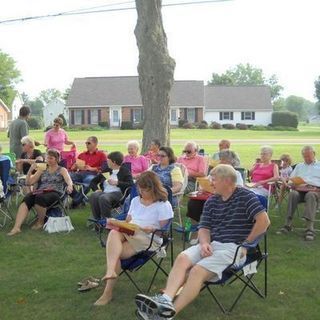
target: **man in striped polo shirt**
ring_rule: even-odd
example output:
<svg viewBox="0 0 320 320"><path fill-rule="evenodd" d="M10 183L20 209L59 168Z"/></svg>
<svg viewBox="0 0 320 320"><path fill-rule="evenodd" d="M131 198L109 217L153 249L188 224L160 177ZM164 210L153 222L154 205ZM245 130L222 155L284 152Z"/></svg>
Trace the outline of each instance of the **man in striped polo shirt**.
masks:
<svg viewBox="0 0 320 320"><path fill-rule="evenodd" d="M211 173L212 183L215 189L215 195L209 198L205 204L200 222L198 235L199 244L191 247L179 254L170 273L164 294L151 297L141 294L136 295L136 303L138 307L137 313L140 319L171 319L197 297L205 281L220 279L224 269L232 263L237 246L244 242L251 242L259 235L266 231L270 223L267 213L255 194L247 189L236 186L236 171L230 166L221 164L214 168ZM243 263L246 258L246 252L244 248L237 257L237 263ZM183 288L177 298L173 301L181 287Z"/></svg>

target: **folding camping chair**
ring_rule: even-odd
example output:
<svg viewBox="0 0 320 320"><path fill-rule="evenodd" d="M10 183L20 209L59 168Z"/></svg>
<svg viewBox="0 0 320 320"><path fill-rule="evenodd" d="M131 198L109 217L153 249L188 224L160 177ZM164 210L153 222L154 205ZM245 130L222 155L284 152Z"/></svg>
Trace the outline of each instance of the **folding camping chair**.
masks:
<svg viewBox="0 0 320 320"><path fill-rule="evenodd" d="M267 298L267 260L268 256L267 247L267 236L265 232L250 243L243 243L238 246L234 256L233 262L223 271L221 280L213 282L209 281L204 283L201 291L207 289L213 299L217 304L223 313L231 313L246 290L246 289L250 289L261 298ZM240 290L229 308L226 308L225 306L218 298L211 287L219 285L222 286L230 285L237 281L238 280L238 282L243 285L242 289ZM263 284L260 290L254 282L255 273L247 274L245 269L249 267L252 263L256 264L256 269L259 270L263 269L264 273L263 278ZM248 250L246 260L243 265L236 265L237 254L241 248L245 248ZM263 238L263 247L260 243ZM260 269L259 267L263 265Z"/></svg>
<svg viewBox="0 0 320 320"><path fill-rule="evenodd" d="M8 182L10 178L10 176L11 160L8 158L1 158L0 163L0 177L1 181L2 189L0 197L0 212L1 218L0 227L4 227L8 218L8 220L13 220L10 212L8 206Z"/></svg>

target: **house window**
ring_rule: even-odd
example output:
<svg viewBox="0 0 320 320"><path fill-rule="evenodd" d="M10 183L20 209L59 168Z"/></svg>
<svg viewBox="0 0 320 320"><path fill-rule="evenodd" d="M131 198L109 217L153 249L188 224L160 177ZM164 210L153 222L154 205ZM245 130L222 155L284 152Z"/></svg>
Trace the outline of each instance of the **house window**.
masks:
<svg viewBox="0 0 320 320"><path fill-rule="evenodd" d="M136 123L142 122L143 118L143 114L142 109L134 109L133 112L133 122Z"/></svg>
<svg viewBox="0 0 320 320"><path fill-rule="evenodd" d="M83 114L82 110L75 110L74 113L74 123L75 125L79 125L83 124Z"/></svg>
<svg viewBox="0 0 320 320"><path fill-rule="evenodd" d="M247 111L245 112L241 112L241 120L255 120L255 112Z"/></svg>
<svg viewBox="0 0 320 320"><path fill-rule="evenodd" d="M192 122L191 123L195 122L196 115L195 112L196 112L195 108L188 108L187 111L187 118L188 122Z"/></svg>
<svg viewBox="0 0 320 320"><path fill-rule="evenodd" d="M221 112L219 113L220 117L219 116L220 120L233 120L233 112Z"/></svg>
<svg viewBox="0 0 320 320"><path fill-rule="evenodd" d="M90 124L98 124L99 120L98 113L98 109L93 109L95 110L90 110Z"/></svg>
<svg viewBox="0 0 320 320"><path fill-rule="evenodd" d="M176 122L177 120L177 109L172 109L170 115L171 113L171 120L172 122Z"/></svg>

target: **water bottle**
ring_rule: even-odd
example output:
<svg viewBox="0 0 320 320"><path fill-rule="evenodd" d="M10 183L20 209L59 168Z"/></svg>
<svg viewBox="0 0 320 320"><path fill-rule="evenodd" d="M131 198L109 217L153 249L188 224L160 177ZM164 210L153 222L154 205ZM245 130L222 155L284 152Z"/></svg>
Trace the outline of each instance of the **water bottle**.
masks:
<svg viewBox="0 0 320 320"><path fill-rule="evenodd" d="M185 239L188 240L189 240L190 236L191 227L192 227L191 219L189 218L187 218L185 224Z"/></svg>

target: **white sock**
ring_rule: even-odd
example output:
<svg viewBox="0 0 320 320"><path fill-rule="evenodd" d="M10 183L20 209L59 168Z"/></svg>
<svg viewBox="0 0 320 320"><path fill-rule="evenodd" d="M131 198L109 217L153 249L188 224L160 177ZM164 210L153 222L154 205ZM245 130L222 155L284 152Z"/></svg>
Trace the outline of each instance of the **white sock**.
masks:
<svg viewBox="0 0 320 320"><path fill-rule="evenodd" d="M165 294L162 294L163 297L170 302L172 302L172 298Z"/></svg>

